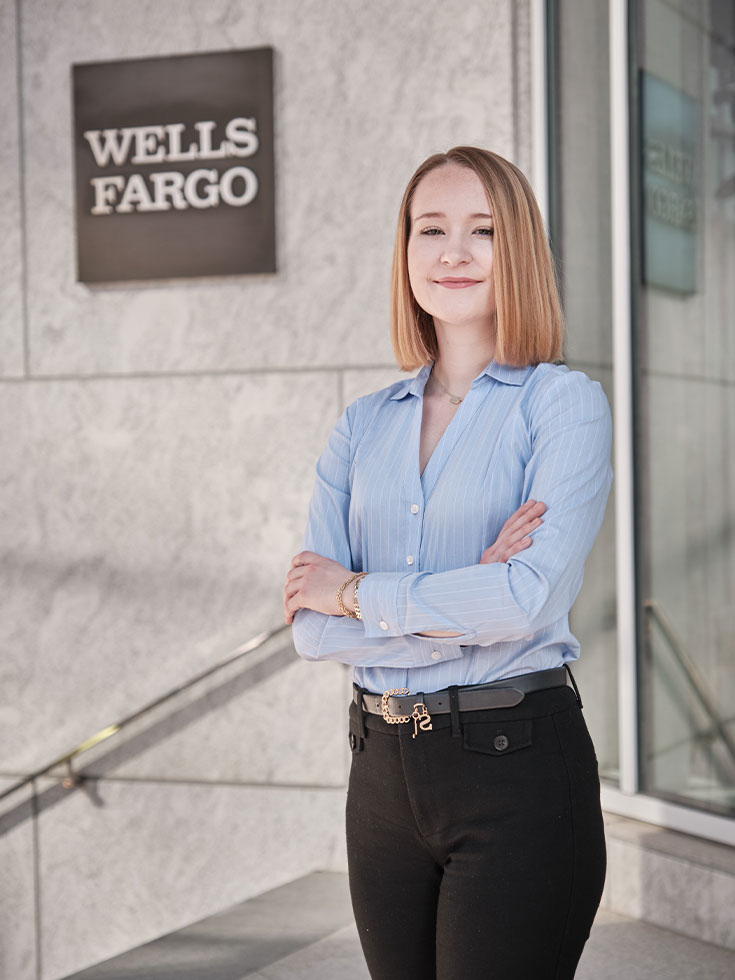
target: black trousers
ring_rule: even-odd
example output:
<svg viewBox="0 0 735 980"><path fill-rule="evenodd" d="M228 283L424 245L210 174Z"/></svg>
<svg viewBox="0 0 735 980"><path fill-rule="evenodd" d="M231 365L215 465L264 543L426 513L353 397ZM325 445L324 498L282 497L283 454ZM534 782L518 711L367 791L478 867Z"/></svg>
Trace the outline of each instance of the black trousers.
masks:
<svg viewBox="0 0 735 980"><path fill-rule="evenodd" d="M581 709L570 687L533 692L514 708L463 713L452 722L448 715L434 715L432 731L421 731L413 738L414 722L391 726L380 717L365 714L361 722L356 704L350 707L350 737L353 753L347 803L347 845L352 903L364 954L373 980L566 980L573 977L596 912L604 883L606 860L597 761Z"/></svg>

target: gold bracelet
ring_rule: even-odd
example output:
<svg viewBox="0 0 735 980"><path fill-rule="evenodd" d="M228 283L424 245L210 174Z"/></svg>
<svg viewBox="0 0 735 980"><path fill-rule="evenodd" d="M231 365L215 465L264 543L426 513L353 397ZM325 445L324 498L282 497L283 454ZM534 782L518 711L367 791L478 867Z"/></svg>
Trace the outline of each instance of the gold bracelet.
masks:
<svg viewBox="0 0 735 980"><path fill-rule="evenodd" d="M350 610L344 605L342 597L344 589L354 581L361 573L355 573L346 581L343 584L337 591L336 598L338 606L342 614L347 617L357 619L358 617L356 613Z"/></svg>
<svg viewBox="0 0 735 980"><path fill-rule="evenodd" d="M355 618L362 620L362 616L358 599L358 588L363 578L369 573L361 572L356 577L354 589L354 608Z"/></svg>

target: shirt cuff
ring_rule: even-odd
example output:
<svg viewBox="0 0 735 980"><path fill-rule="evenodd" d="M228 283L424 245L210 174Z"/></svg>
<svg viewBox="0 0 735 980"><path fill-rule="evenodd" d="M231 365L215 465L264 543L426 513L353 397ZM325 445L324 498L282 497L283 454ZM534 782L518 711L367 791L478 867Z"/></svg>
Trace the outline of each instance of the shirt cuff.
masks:
<svg viewBox="0 0 735 980"><path fill-rule="evenodd" d="M358 600L366 637L372 638L381 637L394 637L403 635L403 630L398 620L397 597L401 580L409 576L405 573L371 573L360 581L358 591Z"/></svg>

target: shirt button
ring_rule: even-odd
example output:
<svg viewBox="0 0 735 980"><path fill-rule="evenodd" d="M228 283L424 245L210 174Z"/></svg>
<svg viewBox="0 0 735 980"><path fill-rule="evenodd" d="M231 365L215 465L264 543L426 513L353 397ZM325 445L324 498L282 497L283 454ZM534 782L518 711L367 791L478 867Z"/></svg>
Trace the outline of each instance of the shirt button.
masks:
<svg viewBox="0 0 735 980"><path fill-rule="evenodd" d="M440 660L442 655L440 651L435 650L431 654L431 658L436 661Z"/></svg>
<svg viewBox="0 0 735 980"><path fill-rule="evenodd" d="M414 556L409 554L406 558L406 564L411 565L414 563Z"/></svg>
<svg viewBox="0 0 735 980"><path fill-rule="evenodd" d="M382 620L379 622L379 626L382 630L386 630L390 627L388 627L388 623Z"/></svg>
<svg viewBox="0 0 735 980"><path fill-rule="evenodd" d="M497 751L503 751L508 748L509 742L507 736L501 734L495 737L494 742L494 746Z"/></svg>
<svg viewBox="0 0 735 980"><path fill-rule="evenodd" d="M416 503L412 504L410 508L410 512L415 515L419 512L419 507Z"/></svg>

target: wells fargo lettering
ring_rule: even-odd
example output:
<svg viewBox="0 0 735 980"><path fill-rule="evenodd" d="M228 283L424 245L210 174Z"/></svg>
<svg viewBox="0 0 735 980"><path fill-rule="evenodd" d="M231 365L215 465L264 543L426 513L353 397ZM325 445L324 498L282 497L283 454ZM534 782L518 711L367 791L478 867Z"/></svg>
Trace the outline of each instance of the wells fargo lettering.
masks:
<svg viewBox="0 0 735 980"><path fill-rule="evenodd" d="M648 173L664 178L673 186L652 185L645 188L646 213L653 218L672 227L681 229L688 232L695 232L697 225L697 203L695 193L695 159L693 154L672 146L660 139L648 138L645 142L645 162Z"/></svg>
<svg viewBox="0 0 735 980"><path fill-rule="evenodd" d="M90 178L94 199L90 214L98 216L120 213L183 210L191 207L200 209L217 207L222 204L240 208L252 202L258 193L258 178L248 166L236 165L221 172L215 168L197 168L186 174L174 169L129 174L109 174ZM90 130L83 132L98 168L133 166L251 157L259 147L256 119L236 116L225 125L224 137L215 148L214 132L218 123L208 120L193 123L196 137L184 150L186 125L182 123Z"/></svg>

